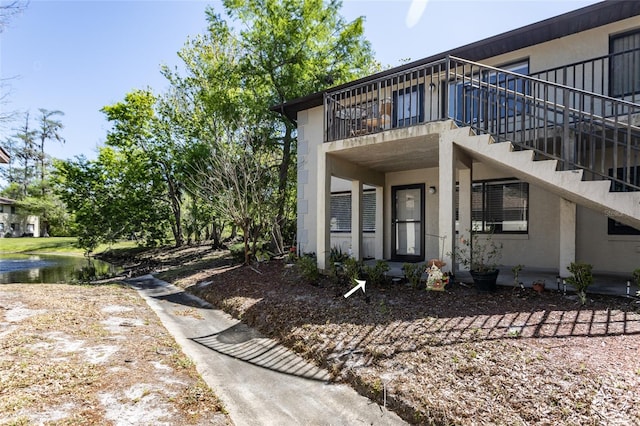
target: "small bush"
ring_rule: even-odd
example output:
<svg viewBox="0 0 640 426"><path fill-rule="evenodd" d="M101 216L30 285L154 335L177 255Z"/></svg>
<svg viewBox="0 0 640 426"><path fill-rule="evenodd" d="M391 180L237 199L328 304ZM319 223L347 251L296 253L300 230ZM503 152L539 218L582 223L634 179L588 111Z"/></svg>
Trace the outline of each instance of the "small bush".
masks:
<svg viewBox="0 0 640 426"><path fill-rule="evenodd" d="M358 279L363 276L362 263L351 257L347 257L347 259L343 263L343 273L348 285L354 284L354 280Z"/></svg>
<svg viewBox="0 0 640 426"><path fill-rule="evenodd" d="M296 264L297 268L305 280L311 284L317 284L319 280L320 274L317 265L315 254L305 254L298 258Z"/></svg>
<svg viewBox="0 0 640 426"><path fill-rule="evenodd" d="M411 284L413 288L418 288L423 274L425 270L425 265L422 263L403 263L402 270L406 278Z"/></svg>
<svg viewBox="0 0 640 426"><path fill-rule="evenodd" d="M592 266L591 264L579 262L572 262L567 268L571 273L573 275L565 279L575 288L579 298L583 306L586 302L586 289L593 283Z"/></svg>
<svg viewBox="0 0 640 426"><path fill-rule="evenodd" d="M633 271L632 275L636 286L640 287L640 268L638 268Z"/></svg>
<svg viewBox="0 0 640 426"><path fill-rule="evenodd" d="M378 260L374 266L364 266L364 272L371 284L384 284L386 279L385 273L389 270L389 266L386 261Z"/></svg>

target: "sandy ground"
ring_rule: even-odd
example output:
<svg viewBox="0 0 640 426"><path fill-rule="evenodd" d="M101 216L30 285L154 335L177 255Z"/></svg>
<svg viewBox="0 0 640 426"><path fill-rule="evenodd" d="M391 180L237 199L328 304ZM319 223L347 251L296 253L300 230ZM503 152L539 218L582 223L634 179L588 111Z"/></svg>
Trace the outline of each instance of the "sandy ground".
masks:
<svg viewBox="0 0 640 426"><path fill-rule="evenodd" d="M0 424L15 425L224 425L231 424L215 394L202 381L190 359L186 357L155 315L134 289L119 285L77 286L66 285L13 284L0 286ZM186 307L176 314L188 316L194 314Z"/></svg>

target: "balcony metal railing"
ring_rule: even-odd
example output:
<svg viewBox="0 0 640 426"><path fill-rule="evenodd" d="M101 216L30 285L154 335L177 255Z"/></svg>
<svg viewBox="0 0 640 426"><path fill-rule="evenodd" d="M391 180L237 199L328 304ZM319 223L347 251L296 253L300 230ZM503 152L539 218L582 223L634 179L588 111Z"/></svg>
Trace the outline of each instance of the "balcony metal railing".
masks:
<svg viewBox="0 0 640 426"><path fill-rule="evenodd" d="M479 133L490 133L498 142L511 141L517 149L530 149L535 151L539 158L557 159L565 170L578 168L585 170L585 178L590 180L610 179L614 191L640 190L640 108L639 104L531 76L527 76L454 57L448 58L378 79L325 94L326 141L331 141L370 134L450 118L461 126L469 126Z"/></svg>
<svg viewBox="0 0 640 426"><path fill-rule="evenodd" d="M637 72L640 68L640 48L623 51L581 61L566 65L531 73L528 76L551 82L635 103L640 103L640 77ZM611 76L616 76L612 80Z"/></svg>

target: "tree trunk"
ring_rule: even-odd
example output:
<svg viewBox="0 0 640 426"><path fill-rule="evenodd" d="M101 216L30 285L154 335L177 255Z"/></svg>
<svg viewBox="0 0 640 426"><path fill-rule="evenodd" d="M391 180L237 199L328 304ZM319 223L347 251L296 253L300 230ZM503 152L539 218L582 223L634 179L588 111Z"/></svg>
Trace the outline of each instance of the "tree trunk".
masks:
<svg viewBox="0 0 640 426"><path fill-rule="evenodd" d="M250 233L248 221L244 221L242 228L243 233L244 253L244 265L249 265L250 263L250 251L249 247Z"/></svg>
<svg viewBox="0 0 640 426"><path fill-rule="evenodd" d="M274 243L279 249L285 245L282 237L282 229L285 219L285 209L287 194L289 168L291 164L291 149L293 141L292 132L292 128L289 123L285 123L286 132L283 139L283 148L282 161L279 168L278 201L277 199L277 214L274 226L278 229L273 233Z"/></svg>
<svg viewBox="0 0 640 426"><path fill-rule="evenodd" d="M176 247L181 247L184 243L183 232L182 228L181 207L181 203L179 191L176 187L176 183L170 178L172 177L164 175L167 181L168 193L173 214L175 223L172 229L174 236Z"/></svg>

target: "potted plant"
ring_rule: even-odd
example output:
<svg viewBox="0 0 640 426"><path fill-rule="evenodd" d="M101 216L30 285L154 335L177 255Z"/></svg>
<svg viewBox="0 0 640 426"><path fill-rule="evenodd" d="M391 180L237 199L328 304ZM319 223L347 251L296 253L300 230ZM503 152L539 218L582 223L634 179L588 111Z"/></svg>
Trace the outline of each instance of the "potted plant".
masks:
<svg viewBox="0 0 640 426"><path fill-rule="evenodd" d="M496 290L496 283L499 272L498 263L502 256L503 243L496 243L493 239L493 234L480 235L478 232L470 232L470 237L460 239L460 243L455 247L454 256L457 262L468 268L473 279L478 292L492 292Z"/></svg>

